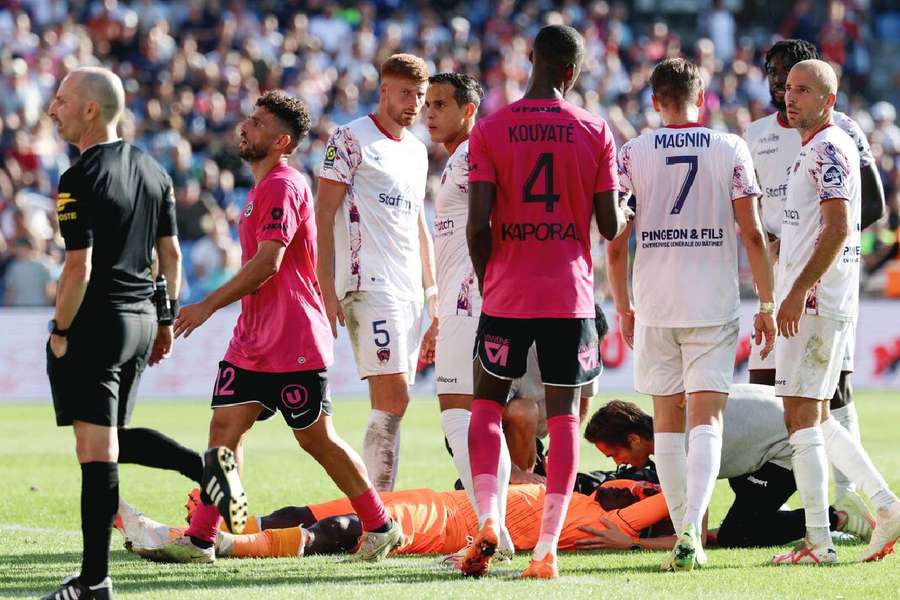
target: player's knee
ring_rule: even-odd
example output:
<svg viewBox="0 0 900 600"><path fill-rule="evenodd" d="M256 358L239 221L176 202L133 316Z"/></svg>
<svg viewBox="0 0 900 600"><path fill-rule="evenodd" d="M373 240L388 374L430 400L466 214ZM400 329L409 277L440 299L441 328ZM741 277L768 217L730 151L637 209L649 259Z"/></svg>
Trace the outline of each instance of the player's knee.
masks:
<svg viewBox="0 0 900 600"><path fill-rule="evenodd" d="M209 447L225 446L234 450L239 446L242 437L245 432L235 423L225 419L218 419L214 417L210 422L209 435Z"/></svg>

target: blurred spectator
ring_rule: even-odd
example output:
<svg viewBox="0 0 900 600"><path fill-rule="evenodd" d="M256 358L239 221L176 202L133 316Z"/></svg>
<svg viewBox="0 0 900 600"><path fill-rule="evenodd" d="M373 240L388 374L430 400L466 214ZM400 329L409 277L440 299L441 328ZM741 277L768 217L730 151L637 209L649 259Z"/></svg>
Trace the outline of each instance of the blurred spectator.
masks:
<svg viewBox="0 0 900 600"><path fill-rule="evenodd" d="M8 306L26 307L45 306L52 304L55 293L55 278L52 263L37 250L33 241L26 236L15 241L12 251L13 255L12 259L5 269L4 282L4 304Z"/></svg>
<svg viewBox="0 0 900 600"><path fill-rule="evenodd" d="M305 99L311 115L313 129L290 160L314 182L332 128L372 111L378 96L378 65L393 52L404 51L423 55L433 71L453 70L479 77L485 89L483 116L520 97L528 81L530 40L543 24L570 23L585 35L586 55L581 75L568 99L608 119L618 145L660 122L651 105L648 81L654 63L667 56L685 55L699 62L707 86L702 121L710 127L741 133L749 122L770 112L768 88L762 68L764 52L778 36L799 37L819 43L823 55L842 71L839 109L850 112L869 136L885 185L890 213L882 225L867 232L864 252L873 272L870 288L878 294L878 272L891 258L895 241L900 175L900 132L895 121L900 67L894 58L899 50L900 8L890 0L803 0L781 3L686 0L674 4L615 0L494 0L490 2L367 0L357 3L328 0L19 0L0 3L0 262L10 265L17 240L29 238L43 260L57 262L59 245L53 198L59 177L76 155L60 141L44 112L61 78L76 64L106 64L123 78L128 109L119 133L165 163L175 182L180 232L185 243L186 289L203 290L203 283L226 275L233 264L225 235L236 240L236 228L252 178L236 152L234 130L261 92L278 86ZM440 174L446 154L439 147L431 148L431 190ZM686 19L674 5L693 6L700 18ZM412 131L429 143L420 122Z"/></svg>

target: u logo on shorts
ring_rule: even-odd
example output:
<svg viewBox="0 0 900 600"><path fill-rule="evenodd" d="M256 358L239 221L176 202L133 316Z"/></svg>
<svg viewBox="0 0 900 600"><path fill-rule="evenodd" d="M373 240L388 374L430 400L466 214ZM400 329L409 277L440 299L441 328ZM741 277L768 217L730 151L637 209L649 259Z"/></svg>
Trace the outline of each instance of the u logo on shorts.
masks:
<svg viewBox="0 0 900 600"><path fill-rule="evenodd" d="M291 384L284 387L281 392L281 400L285 407L292 410L302 408L308 403L308 393L305 387L297 384Z"/></svg>

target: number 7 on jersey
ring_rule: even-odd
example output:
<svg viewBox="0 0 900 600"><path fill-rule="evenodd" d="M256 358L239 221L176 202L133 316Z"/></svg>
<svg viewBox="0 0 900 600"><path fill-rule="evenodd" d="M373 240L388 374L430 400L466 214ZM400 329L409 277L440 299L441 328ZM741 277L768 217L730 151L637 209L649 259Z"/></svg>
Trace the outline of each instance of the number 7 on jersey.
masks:
<svg viewBox="0 0 900 600"><path fill-rule="evenodd" d="M666 165L687 164L689 168L672 208L670 214L675 215L680 214L682 208L688 194L694 182L698 169L698 157L695 155L666 156Z"/></svg>

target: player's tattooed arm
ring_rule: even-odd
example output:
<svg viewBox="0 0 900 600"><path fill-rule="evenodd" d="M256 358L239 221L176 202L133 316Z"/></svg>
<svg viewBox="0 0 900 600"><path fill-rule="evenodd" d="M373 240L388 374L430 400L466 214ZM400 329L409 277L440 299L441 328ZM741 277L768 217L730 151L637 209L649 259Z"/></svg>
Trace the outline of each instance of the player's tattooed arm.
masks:
<svg viewBox="0 0 900 600"><path fill-rule="evenodd" d="M861 228L864 229L881 219L885 213L885 198L884 191L881 179L875 163L860 167L861 187Z"/></svg>
<svg viewBox="0 0 900 600"><path fill-rule="evenodd" d="M335 250L334 233L334 225L336 214L344 199L348 187L347 184L320 177L316 196L315 213L317 232L317 276L326 312L334 337L337 338L337 323L344 327L344 315L336 294L334 267Z"/></svg>
<svg viewBox="0 0 900 600"><path fill-rule="evenodd" d="M466 231L468 247L479 287L479 291L483 294L483 284L487 266L492 250L492 243L490 223L490 217L496 198L496 187L494 183L479 181L474 181L469 184L469 214Z"/></svg>

